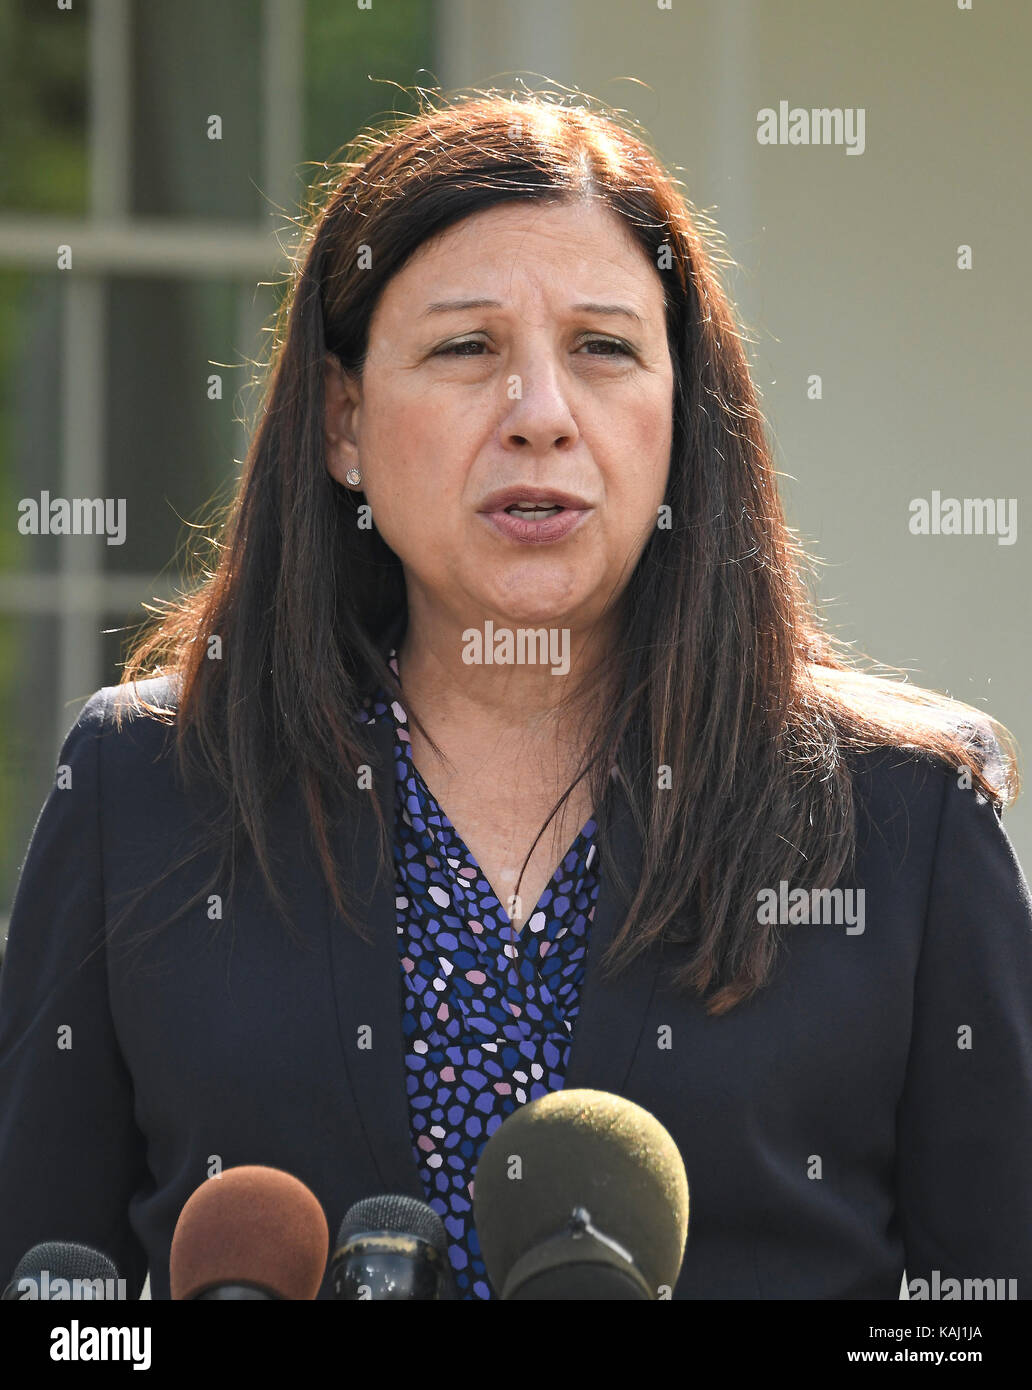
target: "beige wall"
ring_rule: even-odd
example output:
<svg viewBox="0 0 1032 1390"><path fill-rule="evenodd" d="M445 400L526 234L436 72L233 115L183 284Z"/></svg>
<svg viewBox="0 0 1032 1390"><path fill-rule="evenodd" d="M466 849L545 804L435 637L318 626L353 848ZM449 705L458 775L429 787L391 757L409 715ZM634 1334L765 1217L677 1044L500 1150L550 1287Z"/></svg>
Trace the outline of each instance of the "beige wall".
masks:
<svg viewBox="0 0 1032 1390"><path fill-rule="evenodd" d="M665 160L678 165L692 202L713 214L737 263L728 283L754 342L749 355L774 437L789 518L824 559L820 589L836 631L872 658L909 669L913 682L939 688L989 711L1013 730L1024 753L1032 742L1029 543L1024 532L1029 457L1025 343L1032 314L1028 252L1032 207L1028 59L1032 46L1032 5L975 0L969 13L950 0L871 0L850 4L811 0L673 0L669 11L643 0L443 0L437 77L447 88L547 78L625 108L646 126ZM848 156L844 146L761 146L756 139L758 111L783 99L797 107L865 108L865 151ZM1005 546L989 535L911 535L909 503L935 491L945 498L1017 498L1017 540ZM1004 820L1027 875L1032 874L1032 770L1029 789ZM822 377L823 400L807 399L807 377ZM956 268L960 244L972 246L973 269Z"/></svg>

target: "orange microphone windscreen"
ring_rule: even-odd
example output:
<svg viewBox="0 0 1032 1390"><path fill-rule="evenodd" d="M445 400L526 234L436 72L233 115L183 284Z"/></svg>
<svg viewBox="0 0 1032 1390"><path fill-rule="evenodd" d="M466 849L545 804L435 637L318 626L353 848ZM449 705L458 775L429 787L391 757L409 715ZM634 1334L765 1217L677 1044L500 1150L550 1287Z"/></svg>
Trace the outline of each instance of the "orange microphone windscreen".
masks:
<svg viewBox="0 0 1032 1390"><path fill-rule="evenodd" d="M266 1166L246 1165L226 1169L221 1176L209 1178L188 1198L177 1223L170 1250L170 1287L172 1300L188 1300L218 1285L244 1284L266 1290L276 1297L288 1300L314 1300L325 1273L329 1248L329 1232L322 1206L306 1184L286 1172Z"/></svg>

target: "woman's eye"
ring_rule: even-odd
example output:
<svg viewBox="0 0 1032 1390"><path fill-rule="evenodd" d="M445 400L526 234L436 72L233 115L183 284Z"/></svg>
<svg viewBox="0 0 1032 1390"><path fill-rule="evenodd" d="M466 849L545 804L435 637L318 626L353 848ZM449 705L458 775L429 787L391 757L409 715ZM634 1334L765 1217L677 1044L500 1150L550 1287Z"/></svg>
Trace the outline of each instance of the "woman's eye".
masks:
<svg viewBox="0 0 1032 1390"><path fill-rule="evenodd" d="M606 353L602 354L606 356L619 354L622 355L630 355L630 349L624 343L619 340L605 339L593 339L586 342L583 346L588 347L607 347L615 349L615 354Z"/></svg>
<svg viewBox="0 0 1032 1390"><path fill-rule="evenodd" d="M481 340L464 340L446 346L436 351L434 355L472 356L481 355L475 350L486 346ZM599 338L586 341L581 347L610 349L614 351L605 351L599 354L603 356L620 355L630 355L630 349L620 340ZM600 355L593 352L589 355ZM474 349L467 353L466 349Z"/></svg>
<svg viewBox="0 0 1032 1390"><path fill-rule="evenodd" d="M434 355L442 355L473 356L478 354L472 353L465 353L460 350L470 348L479 348L485 345L479 340L466 340L455 343L438 350Z"/></svg>

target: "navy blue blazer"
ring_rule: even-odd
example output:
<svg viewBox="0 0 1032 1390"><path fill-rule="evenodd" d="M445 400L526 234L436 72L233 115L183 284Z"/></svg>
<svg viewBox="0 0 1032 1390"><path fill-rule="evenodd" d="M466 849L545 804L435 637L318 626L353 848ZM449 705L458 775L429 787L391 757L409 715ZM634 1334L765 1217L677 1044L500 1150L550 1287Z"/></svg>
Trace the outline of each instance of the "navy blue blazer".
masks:
<svg viewBox="0 0 1032 1390"><path fill-rule="evenodd" d="M671 1132L685 1161L692 1196L689 1242L674 1296L680 1299L897 1299L904 1267L909 1279L1015 1279L1018 1298L1032 1293L1032 914L1027 886L996 812L947 769L905 751L885 749L855 760L860 844L853 887L866 891L863 933L821 923L789 926L773 981L754 998L716 1019L666 986L680 948L651 949L613 980L600 976L599 958L627 908L603 873L566 1084L620 1093L651 1111ZM393 877L376 877L373 806L335 829L335 851L363 902L372 942L365 944L334 914L295 785L289 783L271 806L277 868L305 941L291 944L251 861L245 859L215 935L205 901L134 956L106 926L130 895L206 834L205 805L185 798L172 774L171 731L144 713L115 730L112 686L90 697L59 752L72 784L53 788L40 814L21 870L0 984L0 1281L28 1247L44 1239L80 1240L109 1252L136 1297L149 1269L153 1298L169 1298L169 1245L181 1207L214 1165L268 1164L298 1175L322 1201L332 1235L354 1200L391 1191L423 1197L408 1129ZM208 845L130 917L128 934L160 920L203 886L215 867ZM392 822L394 786L389 724L371 725L380 761L374 788ZM636 882L641 846L622 799L618 800L613 850ZM167 681L141 683L150 698L171 699Z"/></svg>

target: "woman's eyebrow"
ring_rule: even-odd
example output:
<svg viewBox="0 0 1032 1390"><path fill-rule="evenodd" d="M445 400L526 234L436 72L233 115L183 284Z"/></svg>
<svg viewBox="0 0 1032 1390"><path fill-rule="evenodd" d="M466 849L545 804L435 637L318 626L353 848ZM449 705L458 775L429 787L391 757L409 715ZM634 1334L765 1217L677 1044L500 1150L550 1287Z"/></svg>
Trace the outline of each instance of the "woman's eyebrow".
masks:
<svg viewBox="0 0 1032 1390"><path fill-rule="evenodd" d="M574 311L595 313L602 315L620 315L629 317L640 323L644 322L642 316L636 311L630 307L622 304L610 304L591 302L583 302L570 306Z"/></svg>
<svg viewBox="0 0 1032 1390"><path fill-rule="evenodd" d="M423 317L433 313L445 312L484 307L503 307L500 301L486 298L469 298L431 302L423 312Z"/></svg>
<svg viewBox="0 0 1032 1390"><path fill-rule="evenodd" d="M423 317L434 313L458 311L475 308L499 308L504 307L500 301L487 298L468 298L431 302L423 312ZM569 306L572 310L578 312L587 312L605 315L622 315L633 319L640 323L644 322L641 315L628 306L620 304L608 304L593 302L583 302Z"/></svg>

